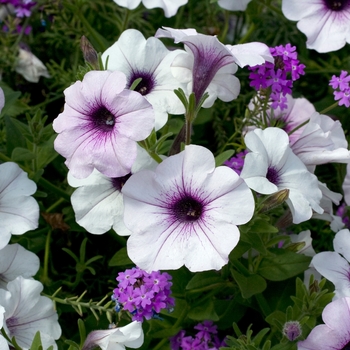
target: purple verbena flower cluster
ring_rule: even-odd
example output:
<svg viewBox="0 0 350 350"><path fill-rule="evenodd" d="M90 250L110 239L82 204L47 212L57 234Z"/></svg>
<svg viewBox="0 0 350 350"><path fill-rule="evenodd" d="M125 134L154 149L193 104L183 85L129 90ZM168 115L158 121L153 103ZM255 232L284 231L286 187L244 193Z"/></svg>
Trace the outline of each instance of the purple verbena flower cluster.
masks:
<svg viewBox="0 0 350 350"><path fill-rule="evenodd" d="M114 291L112 298L116 303L115 311L119 312L121 308L128 311L133 315L132 320L141 322L145 319L147 320L159 317L158 315L162 309L166 309L170 312L175 304L174 299L170 296L171 292L170 288L173 283L169 281L173 278L168 273L156 271L151 272L150 274L136 267L119 273L116 279L119 283L117 288Z"/></svg>
<svg viewBox="0 0 350 350"><path fill-rule="evenodd" d="M350 76L347 71L341 71L341 73L339 77L334 75L332 77L329 84L335 91L333 92L335 100L338 101L338 105L340 106L345 105L347 108L350 107L350 86L349 84L350 80Z"/></svg>
<svg viewBox="0 0 350 350"><path fill-rule="evenodd" d="M14 11L17 17L30 17L31 13L31 8L36 5L36 2L29 0L0 0L1 5L2 4L9 4L13 6L14 7Z"/></svg>
<svg viewBox="0 0 350 350"><path fill-rule="evenodd" d="M274 109L278 108L283 109L287 109L287 99L285 96L292 93L293 82L301 77L299 76L305 74L304 70L305 66L304 64L300 64L297 56L296 47L288 43L286 46L280 45L270 49L271 54L275 59L275 63L267 62L261 65L248 68L253 72L250 73L249 78L251 80L250 85L259 91L269 88L271 89L270 96L271 107Z"/></svg>
<svg viewBox="0 0 350 350"><path fill-rule="evenodd" d="M336 215L340 217L341 217L342 221L344 224L346 228L350 228L350 219L348 215L348 210L347 206L345 202L344 202L337 208L336 213Z"/></svg>
<svg viewBox="0 0 350 350"><path fill-rule="evenodd" d="M194 336L186 336L186 332L183 330L176 335L170 338L171 350L215 350L221 347L226 345L225 341L221 341L217 335L217 326L213 325L212 321L207 320L202 323L200 323L193 328L199 332Z"/></svg>
<svg viewBox="0 0 350 350"><path fill-rule="evenodd" d="M229 159L223 163L225 165L229 167L235 171L239 176L241 172L244 164L244 161L245 155L249 152L246 150L243 151L238 153L234 156Z"/></svg>

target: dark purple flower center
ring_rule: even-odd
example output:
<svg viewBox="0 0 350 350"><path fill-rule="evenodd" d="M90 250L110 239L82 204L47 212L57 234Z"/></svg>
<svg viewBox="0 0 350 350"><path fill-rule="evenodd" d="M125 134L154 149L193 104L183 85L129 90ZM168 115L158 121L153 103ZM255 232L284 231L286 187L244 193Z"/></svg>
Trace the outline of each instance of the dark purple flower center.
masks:
<svg viewBox="0 0 350 350"><path fill-rule="evenodd" d="M180 221L190 222L195 221L201 217L203 210L203 205L195 199L189 196L188 196L179 200L174 204L172 209L176 218Z"/></svg>
<svg viewBox="0 0 350 350"><path fill-rule="evenodd" d="M350 342L346 344L341 350L350 350Z"/></svg>
<svg viewBox="0 0 350 350"><path fill-rule="evenodd" d="M129 83L126 85L130 88L134 82L136 80L140 78L142 79L137 86L136 85L135 91L139 92L142 95L146 95L150 93L153 89L155 86L155 82L156 84L154 77L148 72L143 72L133 71L129 79Z"/></svg>
<svg viewBox="0 0 350 350"><path fill-rule="evenodd" d="M266 177L270 182L276 185L278 185L279 181L279 176L278 172L275 168L271 167L269 167L267 172Z"/></svg>
<svg viewBox="0 0 350 350"><path fill-rule="evenodd" d="M324 0L324 2L327 8L334 11L341 11L345 9L350 6L350 1L348 0Z"/></svg>
<svg viewBox="0 0 350 350"><path fill-rule="evenodd" d="M96 127L104 131L111 131L114 127L116 117L104 106L99 106L98 108L93 111L92 116L93 121Z"/></svg>
<svg viewBox="0 0 350 350"><path fill-rule="evenodd" d="M130 173L126 175L121 177L112 178L111 181L113 186L116 190L121 191L124 185L129 178L130 178L131 174L132 173Z"/></svg>

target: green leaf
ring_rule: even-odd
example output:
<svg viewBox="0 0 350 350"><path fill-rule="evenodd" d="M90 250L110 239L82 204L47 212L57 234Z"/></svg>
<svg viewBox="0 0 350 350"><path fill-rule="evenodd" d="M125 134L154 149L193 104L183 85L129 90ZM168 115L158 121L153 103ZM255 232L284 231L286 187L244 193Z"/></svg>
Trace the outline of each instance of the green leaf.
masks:
<svg viewBox="0 0 350 350"><path fill-rule="evenodd" d="M39 169L44 168L55 159L58 155L54 148L54 141L56 137L56 135L52 135L49 139L38 147L37 160L37 168Z"/></svg>
<svg viewBox="0 0 350 350"><path fill-rule="evenodd" d="M115 254L114 255L109 262L109 266L123 266L132 265L133 263L130 259L127 254L127 251L125 247L123 247Z"/></svg>
<svg viewBox="0 0 350 350"><path fill-rule="evenodd" d="M273 255L264 257L261 262L259 266L258 273L265 278L272 281L281 281L286 280L299 274L305 271L308 267L312 258L304 255L295 253L284 249L273 248L269 250L273 253Z"/></svg>
<svg viewBox="0 0 350 350"><path fill-rule="evenodd" d="M199 289L205 287L207 287L214 284L221 283L225 282L217 272L213 271L204 271L206 272L201 272L196 274L189 282L186 287L187 290L195 289Z"/></svg>
<svg viewBox="0 0 350 350"><path fill-rule="evenodd" d="M35 155L29 150L25 148L19 147L17 147L12 151L11 158L14 162L28 161L34 159Z"/></svg>
<svg viewBox="0 0 350 350"><path fill-rule="evenodd" d="M243 298L247 299L256 294L262 293L266 288L267 286L265 279L260 276L255 274L253 275L247 276L247 277L241 274L237 271L233 269L231 269L231 273L233 277L237 283L241 291L242 295Z"/></svg>
<svg viewBox="0 0 350 350"><path fill-rule="evenodd" d="M15 148L18 147L26 148L26 141L22 134L22 133L19 128L15 125L13 121L14 119L7 116L5 116L6 135L7 135L6 139L7 139L6 143L7 153L10 156Z"/></svg>
<svg viewBox="0 0 350 350"><path fill-rule="evenodd" d="M42 350L43 348L42 349L42 344L41 340L40 331L37 331L34 337L33 341L31 345L30 350Z"/></svg>
<svg viewBox="0 0 350 350"><path fill-rule="evenodd" d="M233 150L227 150L215 157L215 163L216 167L221 165L228 159L232 157L232 155L236 152Z"/></svg>
<svg viewBox="0 0 350 350"><path fill-rule="evenodd" d="M189 311L188 316L190 319L198 321L207 320L217 321L220 319L219 318L215 310L215 306L214 305L213 300L209 299L210 300L205 300L202 304L196 307L195 307Z"/></svg>

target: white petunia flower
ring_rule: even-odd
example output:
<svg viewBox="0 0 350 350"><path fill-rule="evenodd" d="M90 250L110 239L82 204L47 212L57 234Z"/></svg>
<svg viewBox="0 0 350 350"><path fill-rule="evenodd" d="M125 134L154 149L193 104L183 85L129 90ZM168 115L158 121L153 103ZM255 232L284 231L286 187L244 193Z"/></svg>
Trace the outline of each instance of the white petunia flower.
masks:
<svg viewBox="0 0 350 350"><path fill-rule="evenodd" d="M316 176L310 173L300 159L294 154L289 146L289 139L287 133L280 129L271 127L263 130L256 129L248 133L245 137L245 142L247 147L250 151L246 156L241 176L251 189L263 194L271 194L284 189L289 189L289 197L286 202L290 208L293 216L293 223L299 223L310 219L314 211L319 213L323 213L323 209L319 205L322 195L321 191L318 187L318 181Z"/></svg>
<svg viewBox="0 0 350 350"><path fill-rule="evenodd" d="M155 113L155 129L158 130L166 124L168 117L168 113L173 114L184 114L184 107L181 102L175 94L174 90L182 86L176 78L172 75L170 66L174 59L181 51L169 51L159 39L151 37L146 40L142 34L138 31L133 29L128 29L122 33L118 41L116 42L102 54L102 59L107 69L113 71L117 70L123 72L126 76L127 80L126 87L130 88L135 80L142 78L141 82L136 86L135 90L145 97L152 106Z"/></svg>
<svg viewBox="0 0 350 350"><path fill-rule="evenodd" d="M132 175L122 189L125 207L124 216L125 225L130 229L132 233L127 242L127 250L129 256L137 266L149 272L161 269L177 269L184 265L193 272L214 269L218 270L228 262L228 255L237 244L240 236L237 226L248 222L252 217L254 210L254 201L252 193L242 179L231 169L225 166L215 168L215 162L213 154L207 149L200 146L190 145L182 152L166 159L153 171L149 170L144 170Z"/></svg>
<svg viewBox="0 0 350 350"><path fill-rule="evenodd" d="M9 345L5 338L0 334L0 349L5 350L9 350ZM5 309L0 304L0 331L3 327L4 323L4 317Z"/></svg>
<svg viewBox="0 0 350 350"><path fill-rule="evenodd" d="M5 104L5 98L4 93L2 89L1 87L0 90L0 114Z"/></svg>
<svg viewBox="0 0 350 350"><path fill-rule="evenodd" d="M248 3L252 0L218 0L218 5L224 9L232 11L245 11L247 7Z"/></svg>
<svg viewBox="0 0 350 350"><path fill-rule="evenodd" d="M33 53L25 49L19 48L19 53L15 67L15 71L23 76L26 80L30 82L35 83L39 82L40 75L47 78L51 77L42 61L36 57Z"/></svg>
<svg viewBox="0 0 350 350"><path fill-rule="evenodd" d="M82 350L89 350L93 349L98 346L103 350L125 350L125 347L136 349L135 348L140 348L143 343L144 339L144 335L141 322L135 321L123 327L114 328L107 330L102 330L92 331L87 337L83 346Z"/></svg>
<svg viewBox="0 0 350 350"><path fill-rule="evenodd" d="M311 263L319 273L334 284L335 288L335 294L334 299L345 297L350 297L350 264L349 266L350 258L350 231L347 229L343 229L336 234L333 242L334 252L323 252L316 254L313 258Z"/></svg>
<svg viewBox="0 0 350 350"><path fill-rule="evenodd" d="M339 50L344 47L346 43L350 43L350 28L349 24L350 18L350 1L346 0L282 0L282 11L287 18L294 21L298 21L297 25L298 29L306 35L307 39L306 45L308 49L313 49L321 53Z"/></svg>
<svg viewBox="0 0 350 350"><path fill-rule="evenodd" d="M21 245L17 244L11 244L13 245L8 245L0 251L0 288L5 289L7 288L7 283L11 281L20 276L27 278L35 275L39 269L40 263L38 256L22 247Z"/></svg>
<svg viewBox="0 0 350 350"><path fill-rule="evenodd" d="M1 224L0 241L0 249L4 248L8 243L12 235L21 235L30 230L36 229L38 226L39 214L39 207L35 199L31 195L35 193L37 188L35 182L29 179L26 173L15 163L8 162L6 163L0 164L0 220Z"/></svg>
<svg viewBox="0 0 350 350"><path fill-rule="evenodd" d="M132 174L142 169L154 168L157 164L142 147L137 146L137 156L130 173L124 176L115 178L110 178L102 174L95 169L91 175L85 179L75 179L68 171L68 183L73 187L78 187L71 197L72 204L76 217L77 223L83 227L89 232L95 234L102 234L108 231L113 227L114 231L119 235L123 236L130 235L131 232L125 227L123 220L124 205L123 204L123 197L121 190L125 183Z"/></svg>
<svg viewBox="0 0 350 350"><path fill-rule="evenodd" d="M164 11L165 17L169 18L177 14L178 8L184 5L189 1L187 0L175 0L177 1L171 0L142 0L143 5L148 9L158 8L162 8ZM141 2L141 0L112 0L120 6L125 7L131 10L135 9Z"/></svg>
<svg viewBox="0 0 350 350"><path fill-rule="evenodd" d="M4 307L5 311L4 316L4 330L9 338L15 337L17 344L24 350L29 350L35 335L39 329L43 347L45 349L52 345L55 350L57 349L55 341L61 336L61 329L58 321L58 316L54 308L53 302L48 298L40 295L43 289L42 283L32 279L26 279L20 276L8 283L7 290L0 289L0 305Z"/></svg>
<svg viewBox="0 0 350 350"><path fill-rule="evenodd" d="M314 112L310 117L309 121L303 128L302 132L296 137L294 137L290 144L293 151L308 167L313 167L320 164L324 164L332 162L341 163L346 163L350 162L350 151L347 149L348 145L341 123L330 118L331 117Z"/></svg>
<svg viewBox="0 0 350 350"><path fill-rule="evenodd" d="M214 36L199 34L193 29L175 29L167 27L163 27L162 29L158 29L155 36L173 38L175 43L180 42L184 43L186 52L178 55L174 60L172 64L172 71L175 77L182 83L187 84L187 94L195 93L197 104L206 91L209 95L202 107L207 108L212 106L217 97L226 102L233 100L238 96L240 89L240 81L233 75L237 70L237 65L241 66L261 64L267 60L273 62L274 60L265 44L259 43L253 43L231 46L233 45L224 45Z"/></svg>

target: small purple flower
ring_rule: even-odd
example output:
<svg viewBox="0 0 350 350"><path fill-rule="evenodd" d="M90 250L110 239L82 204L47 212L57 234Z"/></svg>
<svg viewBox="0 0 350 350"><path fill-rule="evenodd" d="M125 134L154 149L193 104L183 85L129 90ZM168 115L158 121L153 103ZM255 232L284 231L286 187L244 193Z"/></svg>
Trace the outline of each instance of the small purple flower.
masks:
<svg viewBox="0 0 350 350"><path fill-rule="evenodd" d="M244 161L245 155L249 152L246 150L243 151L238 153L233 157L232 157L228 160L224 162L224 164L232 169L239 175L240 175L242 169L244 164Z"/></svg>
<svg viewBox="0 0 350 350"><path fill-rule="evenodd" d="M119 311L122 308L128 311L133 315L132 320L141 322L146 319L156 318L162 309L168 309L170 312L174 304L174 299L170 296L171 292L170 288L172 284L170 281L172 278L168 273L161 273L158 271L154 271L150 274L138 268L133 268L119 273L116 279L119 281L118 286L115 290L112 298L116 303Z"/></svg>
<svg viewBox="0 0 350 350"><path fill-rule="evenodd" d="M262 65L250 67L251 72L248 78L251 80L250 85L258 91L262 89L270 88L270 94L269 98L273 109L279 108L282 110L287 108L285 95L292 93L293 81L299 79L301 75L305 74L304 70L305 66L304 64L300 64L297 56L296 47L288 43L286 46L280 45L270 49L271 54L275 59L275 64L268 62L266 62Z"/></svg>
<svg viewBox="0 0 350 350"><path fill-rule="evenodd" d="M202 323L200 323L193 328L199 331L196 336L197 338L202 339L205 341L207 341L211 340L212 336L216 334L217 334L217 326L212 324L214 322L207 320Z"/></svg>
<svg viewBox="0 0 350 350"><path fill-rule="evenodd" d="M331 80L330 80L329 84L335 91L333 92L335 100L338 101L338 105L340 106L345 105L347 108L350 107L350 76L347 71L341 71L340 77L333 75Z"/></svg>

